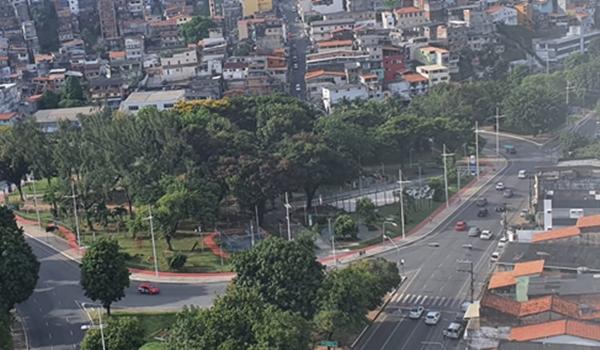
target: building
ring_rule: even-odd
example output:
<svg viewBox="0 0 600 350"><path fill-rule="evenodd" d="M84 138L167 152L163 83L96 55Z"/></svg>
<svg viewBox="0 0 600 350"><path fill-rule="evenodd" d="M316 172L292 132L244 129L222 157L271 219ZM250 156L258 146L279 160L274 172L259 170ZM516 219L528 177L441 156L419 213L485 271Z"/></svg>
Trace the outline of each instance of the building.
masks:
<svg viewBox="0 0 600 350"><path fill-rule="evenodd" d="M342 101L352 101L360 99L364 99L365 100L369 98L369 93L367 87L363 85L359 84L342 84L342 85L322 87L322 100L324 108L327 112L331 112L334 105Z"/></svg>
<svg viewBox="0 0 600 350"><path fill-rule="evenodd" d="M190 79L196 75L198 71L198 56L196 50L194 49L172 54L165 57L161 57L162 79L168 82L171 81L176 81Z"/></svg>
<svg viewBox="0 0 600 350"><path fill-rule="evenodd" d="M19 104L21 96L19 89L15 83L8 84L0 84L0 113L6 113L13 112L17 111Z"/></svg>
<svg viewBox="0 0 600 350"><path fill-rule="evenodd" d="M19 115L15 112L10 112L6 113L0 113L0 126L9 126L14 124L19 119Z"/></svg>
<svg viewBox="0 0 600 350"><path fill-rule="evenodd" d="M122 78L118 77L112 78L99 77L88 81L88 94L92 102L97 105L106 105L112 108L118 108L120 103L125 96L126 90L125 84Z"/></svg>
<svg viewBox="0 0 600 350"><path fill-rule="evenodd" d="M153 107L160 111L173 108L177 102L185 100L186 96L186 91L182 89L178 90L164 91L133 92L126 99L121 103L119 108L121 111L135 113L145 107Z"/></svg>
<svg viewBox="0 0 600 350"><path fill-rule="evenodd" d="M339 30L353 30L356 20L349 18L341 18L339 19L325 20L319 21L315 21L311 22L310 27L310 36L312 41L314 42L330 40L333 38L333 33Z"/></svg>
<svg viewBox="0 0 600 350"><path fill-rule="evenodd" d="M417 66L416 71L420 74L426 78L427 78L429 82L429 86L433 86L437 84L444 83L448 83L450 80L449 71L447 67L437 64L432 65Z"/></svg>
<svg viewBox="0 0 600 350"><path fill-rule="evenodd" d="M305 73L305 79L307 99L314 102L322 100L322 88L329 86L337 86L347 84L347 77L345 72L339 71L327 71L322 69L320 70L313 71Z"/></svg>
<svg viewBox="0 0 600 350"><path fill-rule="evenodd" d="M224 0L222 3L223 22L225 31L229 36L233 36L235 38L236 36L234 31L237 29L237 25L238 21L242 18L242 3L238 0Z"/></svg>
<svg viewBox="0 0 600 350"><path fill-rule="evenodd" d="M144 44L144 37L129 37L125 39L125 48L126 58L129 60L142 60L144 53L145 49Z"/></svg>
<svg viewBox="0 0 600 350"><path fill-rule="evenodd" d="M518 11L514 8L506 6L499 5L495 5L487 9L486 12L491 18L493 23L499 23L510 26L514 26L518 25Z"/></svg>
<svg viewBox="0 0 600 350"><path fill-rule="evenodd" d="M258 13L263 13L272 11L273 7L272 0L242 0L242 13L243 17L249 17Z"/></svg>
<svg viewBox="0 0 600 350"><path fill-rule="evenodd" d="M429 79L425 77L420 74L412 72L407 72L398 75L394 81L388 82L388 90L394 95L401 96L406 99L410 99L413 97L422 95L426 94L429 90Z"/></svg>
<svg viewBox="0 0 600 350"><path fill-rule="evenodd" d="M395 10L394 13L396 20L396 28L412 28L419 27L427 23L428 21L424 11L418 8L414 7L403 7Z"/></svg>
<svg viewBox="0 0 600 350"><path fill-rule="evenodd" d="M597 38L600 38L600 30L595 30L583 33L582 34L581 27L569 27L569 32L563 37L552 39L533 39L533 46L536 53L542 60L553 63L562 61L573 53L579 52L583 53L586 52L590 42Z"/></svg>
<svg viewBox="0 0 600 350"><path fill-rule="evenodd" d="M311 0L311 9L316 13L321 14L338 13L344 11L344 0Z"/></svg>
<svg viewBox="0 0 600 350"><path fill-rule="evenodd" d="M67 121L80 126L80 118L83 116L90 115L101 111L99 108L94 106L86 106L84 107L66 108L43 110L39 110L32 116L35 122L43 132L50 133L57 131L61 121Z"/></svg>
<svg viewBox="0 0 600 350"><path fill-rule="evenodd" d="M119 35L117 16L115 5L113 0L98 0L97 4L98 8L98 13L100 21L100 25L102 38L106 40L113 40L118 39Z"/></svg>

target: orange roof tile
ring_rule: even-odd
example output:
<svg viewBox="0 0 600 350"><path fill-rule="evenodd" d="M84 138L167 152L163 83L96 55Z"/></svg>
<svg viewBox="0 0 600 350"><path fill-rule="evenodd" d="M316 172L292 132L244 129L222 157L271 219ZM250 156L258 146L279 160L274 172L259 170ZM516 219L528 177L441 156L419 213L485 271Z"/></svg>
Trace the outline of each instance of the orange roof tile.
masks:
<svg viewBox="0 0 600 350"><path fill-rule="evenodd" d="M422 82L426 82L429 80L428 79L420 74L416 73L407 73L402 75L403 79L410 83Z"/></svg>
<svg viewBox="0 0 600 350"><path fill-rule="evenodd" d="M13 118L17 116L17 113L13 112L10 112L6 113L0 113L0 121L9 121Z"/></svg>
<svg viewBox="0 0 600 350"><path fill-rule="evenodd" d="M569 227L561 228L559 229L541 232L534 234L532 240L533 243L557 239L561 239L576 236L580 234L580 229L574 225ZM579 224L579 219L578 222Z"/></svg>
<svg viewBox="0 0 600 350"><path fill-rule="evenodd" d="M552 336L562 335L566 333L566 320L560 320L543 323L519 327L515 327L511 329L510 338L511 341L527 341Z"/></svg>
<svg viewBox="0 0 600 350"><path fill-rule="evenodd" d="M515 264L514 270L512 271L514 276L518 277L542 273L543 271L545 260L533 260L535 261L524 262Z"/></svg>
<svg viewBox="0 0 600 350"><path fill-rule="evenodd" d="M339 47L340 46L352 46L354 41L350 40L332 40L330 41L326 41L318 42L317 44L319 48Z"/></svg>
<svg viewBox="0 0 600 350"><path fill-rule="evenodd" d="M488 289L492 289L510 286L516 284L516 279L514 275L513 276L513 271L504 271L500 272L495 272L492 276L488 285Z"/></svg>
<svg viewBox="0 0 600 350"><path fill-rule="evenodd" d="M321 69L321 70L312 71L305 74L305 80L308 80L316 78L323 76L334 76L345 77L346 74L343 72L330 71L326 71Z"/></svg>
<svg viewBox="0 0 600 350"><path fill-rule="evenodd" d="M109 53L109 57L111 60L114 59L121 59L126 57L126 52L124 51L110 51Z"/></svg>
<svg viewBox="0 0 600 350"><path fill-rule="evenodd" d="M416 7L402 7L404 8L399 8L394 11L397 14L405 14L421 12L422 11L418 8Z"/></svg>
<svg viewBox="0 0 600 350"><path fill-rule="evenodd" d="M596 215L580 217L577 221L576 226L581 229L582 228L589 228L600 227L600 214Z"/></svg>
<svg viewBox="0 0 600 350"><path fill-rule="evenodd" d="M534 261L525 262L521 263L517 263L512 271L507 271L495 272L492 276L488 285L488 289L492 289L510 286L517 284L517 278L520 277L529 275L542 274L544 265L544 260L536 260Z"/></svg>
<svg viewBox="0 0 600 350"><path fill-rule="evenodd" d="M568 335L595 340L600 340L600 325L573 320L557 320L543 323L512 328L510 335L510 341L527 341L561 335Z"/></svg>

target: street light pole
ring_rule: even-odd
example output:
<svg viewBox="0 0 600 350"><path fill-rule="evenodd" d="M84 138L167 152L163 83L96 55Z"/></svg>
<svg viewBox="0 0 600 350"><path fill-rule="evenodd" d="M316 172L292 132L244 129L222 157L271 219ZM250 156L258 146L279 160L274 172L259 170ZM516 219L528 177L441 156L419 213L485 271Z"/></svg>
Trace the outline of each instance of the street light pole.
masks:
<svg viewBox="0 0 600 350"><path fill-rule="evenodd" d="M478 136L478 121L475 121L475 143L476 163L476 174L478 181L479 179L480 174L479 163L479 150L478 143L479 145Z"/></svg>
<svg viewBox="0 0 600 350"><path fill-rule="evenodd" d="M400 247L388 236L384 234L384 238L387 238L392 244L396 249L397 253L397 261L398 269L400 272L400 267L403 266L403 259L401 259L400 254Z"/></svg>
<svg viewBox="0 0 600 350"><path fill-rule="evenodd" d="M99 317L99 326L101 335L102 349L105 350L106 350L105 338L104 336L102 319L101 312L97 307L96 310L96 311Z"/></svg>
<svg viewBox="0 0 600 350"><path fill-rule="evenodd" d="M400 167L399 171L399 175L400 193L400 209L401 225L402 239L405 239L405 222L404 213L403 194L404 196L403 189L402 169Z"/></svg>
<svg viewBox="0 0 600 350"><path fill-rule="evenodd" d="M153 258L154 262L155 276L159 277L159 272L158 268L157 257L155 241L154 232L153 222L153 218L152 213L150 207L150 215L144 220L149 220L150 226L151 239L153 251Z"/></svg>
<svg viewBox="0 0 600 350"><path fill-rule="evenodd" d="M291 235L291 231L290 216L289 211L291 207L291 206L289 203L288 197L288 193L286 191L285 194L285 201L286 215L287 226L288 240L291 241L292 239Z"/></svg>
<svg viewBox="0 0 600 350"><path fill-rule="evenodd" d="M80 234L79 221L77 211L78 213L77 207L77 203L75 191L74 181L75 180L71 179L71 185L72 195L70 196L64 196L67 198L72 198L73 200L73 208L75 221L76 231L77 241L78 247L80 250L82 246Z"/></svg>
<svg viewBox="0 0 600 350"><path fill-rule="evenodd" d="M382 224L382 243L385 243L386 236L385 232L386 234L385 226L386 224L390 224L394 226L395 227L397 227L397 224L394 222L385 220Z"/></svg>
<svg viewBox="0 0 600 350"><path fill-rule="evenodd" d="M495 132L496 140L496 157L499 157L499 120L500 118L499 113L499 109L500 108L496 107L496 117L495 115L496 123L496 128Z"/></svg>
<svg viewBox="0 0 600 350"><path fill-rule="evenodd" d="M331 237L332 245L332 249L334 261L334 266L338 267L337 266L337 260L335 246L335 238L333 233L332 230L331 218L328 218L328 230Z"/></svg>
<svg viewBox="0 0 600 350"><path fill-rule="evenodd" d="M35 207L38 224L41 228L42 227L40 214L39 211L37 200L37 194L35 184L35 179L33 175L32 176L31 180L34 198L34 207Z"/></svg>
<svg viewBox="0 0 600 350"><path fill-rule="evenodd" d="M446 146L447 145L443 144L443 153L442 153L444 169L444 175L445 193L446 207L450 206L449 205L448 182L447 169L447 157L452 155L453 157L454 153L446 153Z"/></svg>

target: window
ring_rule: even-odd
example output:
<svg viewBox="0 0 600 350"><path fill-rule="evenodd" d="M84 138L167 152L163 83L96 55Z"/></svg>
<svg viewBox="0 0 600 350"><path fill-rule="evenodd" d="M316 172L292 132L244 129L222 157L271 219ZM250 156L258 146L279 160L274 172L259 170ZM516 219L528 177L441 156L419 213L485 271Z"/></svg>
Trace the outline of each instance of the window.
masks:
<svg viewBox="0 0 600 350"><path fill-rule="evenodd" d="M137 111L139 108L139 106L135 105L131 105L133 106L129 106L128 109L130 111Z"/></svg>
<svg viewBox="0 0 600 350"><path fill-rule="evenodd" d="M163 105L165 109L172 108L173 108L174 104L170 103L166 103Z"/></svg>

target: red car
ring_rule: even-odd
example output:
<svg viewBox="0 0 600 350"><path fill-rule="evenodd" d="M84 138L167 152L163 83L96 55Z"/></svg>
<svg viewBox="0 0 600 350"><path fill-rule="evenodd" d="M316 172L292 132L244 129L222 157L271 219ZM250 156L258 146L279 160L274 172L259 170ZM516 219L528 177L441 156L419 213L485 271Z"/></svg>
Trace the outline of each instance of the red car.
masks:
<svg viewBox="0 0 600 350"><path fill-rule="evenodd" d="M467 227L466 223L463 221L458 221L455 225L454 229L457 231L465 231Z"/></svg>
<svg viewBox="0 0 600 350"><path fill-rule="evenodd" d="M144 294L155 295L160 293L160 289L159 288L147 283L143 283L138 286L137 289L140 294Z"/></svg>

